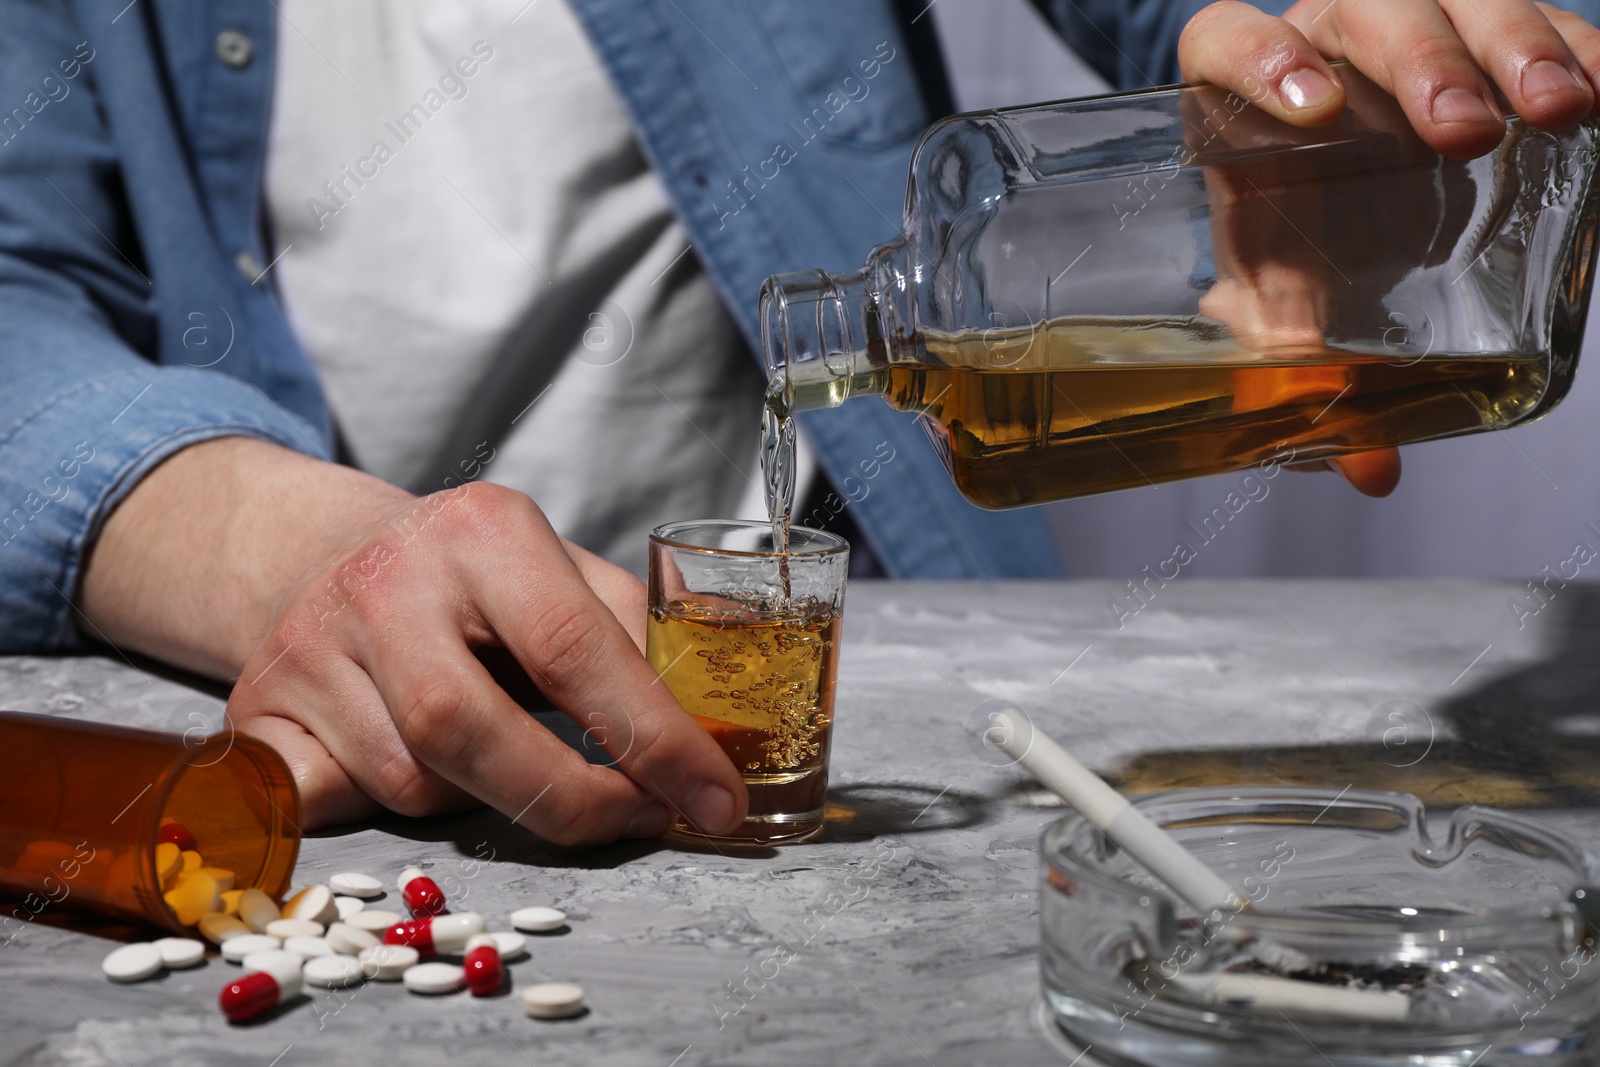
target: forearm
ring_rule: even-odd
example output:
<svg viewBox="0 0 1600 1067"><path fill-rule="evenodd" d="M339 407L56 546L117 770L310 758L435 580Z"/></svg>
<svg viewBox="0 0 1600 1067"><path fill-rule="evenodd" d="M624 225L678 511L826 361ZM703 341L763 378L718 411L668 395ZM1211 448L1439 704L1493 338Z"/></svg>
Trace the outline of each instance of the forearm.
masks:
<svg viewBox="0 0 1600 1067"><path fill-rule="evenodd" d="M357 531L377 522L384 509L409 496L404 491L361 472L324 462L254 438L230 437L200 443L176 453L146 476L108 518L88 555L79 600L87 635L215 678L232 680L270 627L284 598Z"/></svg>

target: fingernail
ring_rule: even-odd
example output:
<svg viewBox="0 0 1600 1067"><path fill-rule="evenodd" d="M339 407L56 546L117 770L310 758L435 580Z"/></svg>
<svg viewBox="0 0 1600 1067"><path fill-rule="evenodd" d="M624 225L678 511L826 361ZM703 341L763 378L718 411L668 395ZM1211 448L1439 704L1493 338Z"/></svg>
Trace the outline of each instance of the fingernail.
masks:
<svg viewBox="0 0 1600 1067"><path fill-rule="evenodd" d="M658 802L650 802L636 812L623 832L623 837L634 838L656 838L664 834L671 821L671 813L666 806Z"/></svg>
<svg viewBox="0 0 1600 1067"><path fill-rule="evenodd" d="M1572 72L1564 65L1551 60L1541 60L1528 65L1522 73L1521 86L1523 96L1529 99L1536 99L1582 87Z"/></svg>
<svg viewBox="0 0 1600 1067"><path fill-rule="evenodd" d="M706 833L723 833L733 829L732 822L736 809L735 800L731 793L722 787L713 783L704 783L687 801L685 807L687 816L697 828Z"/></svg>
<svg viewBox="0 0 1600 1067"><path fill-rule="evenodd" d="M1481 97L1470 91L1458 88L1447 88L1438 93L1433 99L1431 113L1433 120L1440 123L1498 121L1499 117Z"/></svg>
<svg viewBox="0 0 1600 1067"><path fill-rule="evenodd" d="M1319 107L1329 102L1339 90L1333 81L1316 69L1304 68L1288 73L1280 82L1279 93L1286 106L1292 110L1301 110Z"/></svg>

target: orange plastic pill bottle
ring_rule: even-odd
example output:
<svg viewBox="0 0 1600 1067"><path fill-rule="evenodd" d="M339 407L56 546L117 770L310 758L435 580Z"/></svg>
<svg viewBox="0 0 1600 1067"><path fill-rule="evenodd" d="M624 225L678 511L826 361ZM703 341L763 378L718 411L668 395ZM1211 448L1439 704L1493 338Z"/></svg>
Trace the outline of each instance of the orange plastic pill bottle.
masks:
<svg viewBox="0 0 1600 1067"><path fill-rule="evenodd" d="M47 715L0 711L0 897L0 944L7 942L48 909L88 910L110 917L187 932L163 899L155 857L162 821L175 819L192 832L206 865L234 871L236 888L256 887L276 900L287 890L298 852L300 816L298 796L289 770L279 755L260 741L226 732L206 738L65 719Z"/></svg>

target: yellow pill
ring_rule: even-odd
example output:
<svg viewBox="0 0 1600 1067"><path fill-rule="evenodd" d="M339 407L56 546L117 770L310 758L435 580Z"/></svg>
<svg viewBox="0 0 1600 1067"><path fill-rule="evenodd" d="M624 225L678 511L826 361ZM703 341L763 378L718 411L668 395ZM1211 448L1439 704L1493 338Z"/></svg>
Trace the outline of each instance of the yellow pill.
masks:
<svg viewBox="0 0 1600 1067"><path fill-rule="evenodd" d="M227 916L238 916L240 899L246 890L239 889L223 890L220 894L220 910ZM230 881L232 876L230 871Z"/></svg>
<svg viewBox="0 0 1600 1067"><path fill-rule="evenodd" d="M212 867L201 867L198 872L207 874L217 882L219 891L226 892L232 892L235 880L234 871Z"/></svg>
<svg viewBox="0 0 1600 1067"><path fill-rule="evenodd" d="M164 900L177 916L181 925L194 926L204 914L218 910L220 903L220 894L215 880L206 874L196 871L182 877L176 887L164 894Z"/></svg>
<svg viewBox="0 0 1600 1067"><path fill-rule="evenodd" d="M182 861L182 872L187 873L201 869L204 865L203 857L197 851L189 850L184 850L180 853Z"/></svg>
<svg viewBox="0 0 1600 1067"><path fill-rule="evenodd" d="M155 865L159 883L164 891L170 889L175 885L177 877L182 869L182 858L181 851L174 843L162 842L155 847Z"/></svg>

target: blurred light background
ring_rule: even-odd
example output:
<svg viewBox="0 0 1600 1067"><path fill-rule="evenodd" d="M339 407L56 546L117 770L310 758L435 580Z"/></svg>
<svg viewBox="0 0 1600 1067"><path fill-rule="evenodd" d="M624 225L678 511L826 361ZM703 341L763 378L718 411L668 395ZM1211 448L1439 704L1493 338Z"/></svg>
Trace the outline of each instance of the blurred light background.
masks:
<svg viewBox="0 0 1600 1067"><path fill-rule="evenodd" d="M1577 380L1565 401L1541 422L1510 430L1404 448L1404 476L1396 494L1385 500L1365 499L1331 474L1286 473L1272 482L1270 495L1240 512L1183 572L1187 576L1414 576L1531 577L1570 558L1579 540L1600 548L1600 340L1591 315ZM961 110L986 108L1104 92L1106 84L1063 45L1025 0L936 0L929 14L937 20ZM1130 578L1168 558L1179 541L1199 542L1189 525L1210 514L1242 478L1237 473L1049 505L1070 575ZM1600 560L1583 569L1584 579L1600 575Z"/></svg>

